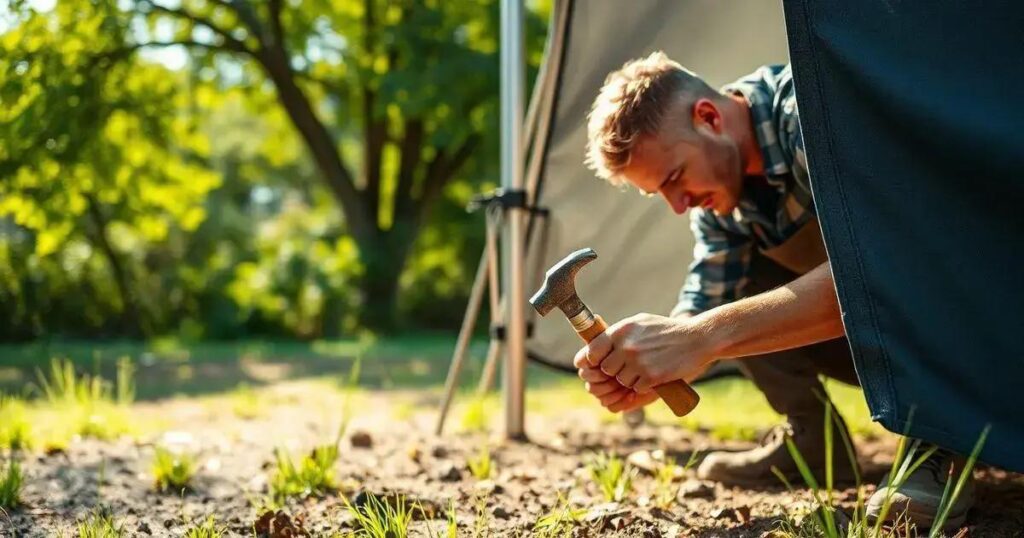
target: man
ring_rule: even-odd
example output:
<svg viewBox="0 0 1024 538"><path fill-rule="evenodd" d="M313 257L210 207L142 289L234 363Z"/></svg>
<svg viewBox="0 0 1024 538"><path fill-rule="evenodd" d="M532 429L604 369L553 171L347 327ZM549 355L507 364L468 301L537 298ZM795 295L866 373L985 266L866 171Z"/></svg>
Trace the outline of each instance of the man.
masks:
<svg viewBox="0 0 1024 538"><path fill-rule="evenodd" d="M610 411L632 412L657 399L652 387L676 379L694 380L716 360L744 357L740 368L764 394L772 408L787 417L787 423L773 430L760 447L744 452L712 452L697 469L700 477L734 485L754 486L774 483L773 466L792 478L800 476L783 442L788 434L819 477L824 475L824 393L818 374L857 384L831 273L816 218L801 137L795 92L789 66L764 67L718 91L659 51L610 74L595 101L588 123L587 164L601 177L616 185L630 184L648 195L660 194L678 215L690 211L691 226L696 239L693 264L671 317L641 314L622 320L577 353L575 363L589 391ZM962 465L962 458L940 449L893 496L892 516L906 513L920 527L930 526L941 498L950 464ZM833 458L836 479L851 479L854 471L838 441ZM948 521L952 525L962 522L975 494L971 486L959 498ZM869 516L877 515L889 488L882 486L869 501Z"/></svg>

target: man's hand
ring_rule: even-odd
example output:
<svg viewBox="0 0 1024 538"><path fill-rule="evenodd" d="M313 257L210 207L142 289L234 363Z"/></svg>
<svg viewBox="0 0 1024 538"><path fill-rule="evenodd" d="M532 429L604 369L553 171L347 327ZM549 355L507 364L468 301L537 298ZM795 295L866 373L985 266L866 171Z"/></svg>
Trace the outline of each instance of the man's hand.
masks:
<svg viewBox="0 0 1024 538"><path fill-rule="evenodd" d="M577 353L574 363L580 370L579 376L586 381L588 390L609 410L631 410L651 402L658 397L652 387L677 379L691 380L703 373L713 360L713 344L707 334L693 318L669 318L648 314L638 314L614 324Z"/></svg>
<svg viewBox="0 0 1024 538"><path fill-rule="evenodd" d="M612 412L628 412L644 406L658 399L658 395L653 390L645 393L638 393L631 388L622 386L615 378L604 373L598 368L591 367L584 361L576 361L580 378L584 380L586 389L599 400L602 406Z"/></svg>

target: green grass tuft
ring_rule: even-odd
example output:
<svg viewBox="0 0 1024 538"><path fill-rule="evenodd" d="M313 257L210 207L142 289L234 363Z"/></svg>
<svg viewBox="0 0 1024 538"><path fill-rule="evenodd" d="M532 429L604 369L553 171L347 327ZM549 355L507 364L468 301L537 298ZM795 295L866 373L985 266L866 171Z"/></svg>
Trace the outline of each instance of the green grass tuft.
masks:
<svg viewBox="0 0 1024 538"><path fill-rule="evenodd" d="M491 478L493 471L493 462L489 447L485 444L480 447L477 457L471 457L467 460L467 464L473 476L479 480L485 480Z"/></svg>
<svg viewBox="0 0 1024 538"><path fill-rule="evenodd" d="M550 512L539 518L534 525L532 535L541 538L559 538L572 535L573 528L582 521L588 510L580 507L573 507L565 496L559 493L558 505Z"/></svg>
<svg viewBox="0 0 1024 538"><path fill-rule="evenodd" d="M593 482L597 485L606 501L620 502L628 496L632 489L636 471L615 454L603 453L588 457L587 466Z"/></svg>
<svg viewBox="0 0 1024 538"><path fill-rule="evenodd" d="M168 491L179 492L188 489L197 467L194 457L186 453L173 452L163 447L156 447L152 467L156 489L160 491Z"/></svg>
<svg viewBox="0 0 1024 538"><path fill-rule="evenodd" d="M0 394L0 449L21 450L29 448L34 444L31 426L27 414L25 402L17 398Z"/></svg>
<svg viewBox="0 0 1024 538"><path fill-rule="evenodd" d="M365 504L359 507L354 506L345 499L348 512L353 516L357 530L355 535L359 537L378 538L406 538L408 534L408 528L412 520L413 512L403 496L398 496L391 502L378 498L371 494Z"/></svg>
<svg viewBox="0 0 1024 538"><path fill-rule="evenodd" d="M44 399L56 413L53 428L64 435L57 435L57 444L62 443L61 439L77 435L107 440L132 431L127 408L134 396L134 369L129 359L118 360L117 383L113 384L99 376L77 375L71 360L53 358L47 373L37 370L38 384Z"/></svg>
<svg viewBox="0 0 1024 538"><path fill-rule="evenodd" d="M461 429L466 432L482 433L487 431L491 420L491 414L489 410L488 402L487 398L478 396L468 403L461 417Z"/></svg>
<svg viewBox="0 0 1024 538"><path fill-rule="evenodd" d="M121 524L115 524L112 515L101 513L95 513L84 521L78 523L77 528L77 532L78 538L122 538L125 534Z"/></svg>
<svg viewBox="0 0 1024 538"><path fill-rule="evenodd" d="M0 473L0 507L5 509L17 507L21 503L20 494L24 481L24 476L19 463L16 459L11 459L7 466Z"/></svg>
<svg viewBox="0 0 1024 538"><path fill-rule="evenodd" d="M220 538L224 535L225 529L217 525L215 516L209 515L203 523L193 526L185 532L185 538Z"/></svg>
<svg viewBox="0 0 1024 538"><path fill-rule="evenodd" d="M254 419L264 416L267 412L267 407L259 395L249 384L242 382L237 387L231 397L231 405L233 413L238 417L244 419Z"/></svg>
<svg viewBox="0 0 1024 538"><path fill-rule="evenodd" d="M284 451L280 449L275 450L276 462L276 468L270 482L270 489L271 497L275 503L281 503L290 498L324 494L337 488L333 466L339 458L338 439L332 444L322 445L313 449L310 454L301 457L297 463Z"/></svg>

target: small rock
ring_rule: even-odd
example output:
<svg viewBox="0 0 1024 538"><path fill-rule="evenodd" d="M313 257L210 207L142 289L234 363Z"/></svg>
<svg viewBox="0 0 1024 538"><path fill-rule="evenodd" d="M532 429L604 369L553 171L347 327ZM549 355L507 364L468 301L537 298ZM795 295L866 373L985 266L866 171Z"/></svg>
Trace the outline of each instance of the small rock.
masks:
<svg viewBox="0 0 1024 538"><path fill-rule="evenodd" d="M438 445L438 446L433 447L431 451L431 455L436 458L444 458L448 456L448 450L443 446Z"/></svg>
<svg viewBox="0 0 1024 538"><path fill-rule="evenodd" d="M650 451L642 450L631 453L627 458L627 463L640 470L650 475L655 474L658 464L652 456Z"/></svg>
<svg viewBox="0 0 1024 538"><path fill-rule="evenodd" d="M508 519L512 514L502 506L498 505L493 508L491 512L494 517L500 519Z"/></svg>
<svg viewBox="0 0 1024 538"><path fill-rule="evenodd" d="M373 444L372 436L368 432L362 431L355 431L350 438L350 442L353 447L360 448L371 448Z"/></svg>
<svg viewBox="0 0 1024 538"><path fill-rule="evenodd" d="M721 508L721 507L712 510L709 514L713 519L730 520L735 520L737 519L735 510L731 508Z"/></svg>
<svg viewBox="0 0 1024 538"><path fill-rule="evenodd" d="M421 463L422 457L422 451L418 445L413 445L409 447L408 452L407 452L410 459L415 463Z"/></svg>
<svg viewBox="0 0 1024 538"><path fill-rule="evenodd" d="M499 494L504 492L504 488L492 480L483 480L478 482L474 486L474 490L480 493L487 494Z"/></svg>
<svg viewBox="0 0 1024 538"><path fill-rule="evenodd" d="M752 520L751 515L751 507L744 505L735 508L737 519L741 524L745 525L749 524Z"/></svg>
<svg viewBox="0 0 1024 538"><path fill-rule="evenodd" d="M170 519L163 520L163 524L165 528L170 529L173 525L174 527L174 520Z"/></svg>
<svg viewBox="0 0 1024 538"><path fill-rule="evenodd" d="M682 483L679 489L679 497L689 499L698 498L704 498L709 499L715 497L715 486L713 482L699 480L697 479L689 479Z"/></svg>
<svg viewBox="0 0 1024 538"><path fill-rule="evenodd" d="M461 480L462 474L460 470L456 465L450 463L443 466L437 476L438 479L445 482L453 482Z"/></svg>
<svg viewBox="0 0 1024 538"><path fill-rule="evenodd" d="M152 535L152 531L148 523L143 521L139 524L137 528L138 532L148 535Z"/></svg>

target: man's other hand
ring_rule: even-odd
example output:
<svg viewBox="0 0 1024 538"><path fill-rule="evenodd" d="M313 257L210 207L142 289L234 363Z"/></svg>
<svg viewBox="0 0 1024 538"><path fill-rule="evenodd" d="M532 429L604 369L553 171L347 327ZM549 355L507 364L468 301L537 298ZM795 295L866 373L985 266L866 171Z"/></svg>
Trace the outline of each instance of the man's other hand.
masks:
<svg viewBox="0 0 1024 538"><path fill-rule="evenodd" d="M691 381L701 375L715 358L714 332L701 325L700 317L684 318L671 318L649 314L638 314L615 323L576 354L575 363L579 369L585 364L602 372L623 387L630 388L639 393L649 392L657 385L680 379Z"/></svg>
<svg viewBox="0 0 1024 538"><path fill-rule="evenodd" d="M578 361L578 375L585 383L586 390L599 400L602 406L612 412L628 412L644 406L659 398L653 390L645 393L638 393L632 389L619 384L614 377L607 375L598 368L589 366L585 361Z"/></svg>

